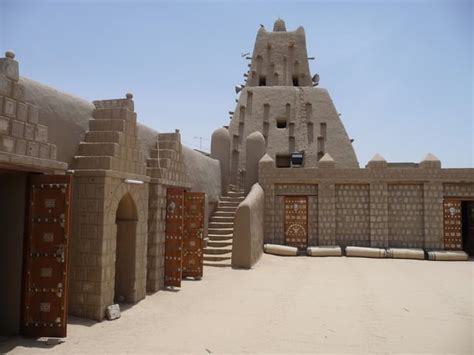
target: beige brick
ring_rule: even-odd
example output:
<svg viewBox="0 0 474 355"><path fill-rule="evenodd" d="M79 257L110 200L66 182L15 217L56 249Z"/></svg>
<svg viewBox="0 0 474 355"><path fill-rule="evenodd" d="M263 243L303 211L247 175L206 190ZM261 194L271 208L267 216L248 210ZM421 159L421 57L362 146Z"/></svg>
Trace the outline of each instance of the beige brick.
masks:
<svg viewBox="0 0 474 355"><path fill-rule="evenodd" d="M11 125L12 123L12 126L11 133L13 137L22 138L24 137L24 128L25 124L22 122L16 120L12 120Z"/></svg>
<svg viewBox="0 0 474 355"><path fill-rule="evenodd" d="M47 143L48 139L48 128L45 126L41 125L37 125L35 131L35 141L43 143Z"/></svg>
<svg viewBox="0 0 474 355"><path fill-rule="evenodd" d="M27 104L22 103L18 103L17 108L17 119L26 122L28 119L28 108Z"/></svg>
<svg viewBox="0 0 474 355"><path fill-rule="evenodd" d="M0 73L9 79L16 81L20 80L19 79L19 66L17 61L13 59L5 57L6 58L0 58Z"/></svg>
<svg viewBox="0 0 474 355"><path fill-rule="evenodd" d="M18 139L16 140L15 149L15 153L19 155L26 155L27 143L27 141L22 139Z"/></svg>
<svg viewBox="0 0 474 355"><path fill-rule="evenodd" d="M124 138L124 134L120 132L112 131L90 131L86 133L85 141L88 142L107 142L114 143L123 144Z"/></svg>
<svg viewBox="0 0 474 355"><path fill-rule="evenodd" d="M30 140L27 144L27 155L35 157L38 157L39 153L39 143L31 141Z"/></svg>
<svg viewBox="0 0 474 355"><path fill-rule="evenodd" d="M39 153L39 157L43 159L49 159L50 157L50 145L48 144L40 144Z"/></svg>
<svg viewBox="0 0 474 355"><path fill-rule="evenodd" d="M12 86L12 82L5 76L0 74L0 93L4 95L9 96L11 95Z"/></svg>
<svg viewBox="0 0 474 355"><path fill-rule="evenodd" d="M93 111L93 117L96 119L111 119L112 117L112 110L108 109L97 109Z"/></svg>
<svg viewBox="0 0 474 355"><path fill-rule="evenodd" d="M36 106L32 105L28 105L28 122L32 124L37 124L39 119L39 108Z"/></svg>
<svg viewBox="0 0 474 355"><path fill-rule="evenodd" d="M6 117L4 117L0 116L0 134L10 135L10 120Z"/></svg>
<svg viewBox="0 0 474 355"><path fill-rule="evenodd" d="M23 85L21 83L13 81L12 86L12 98L16 99L17 100L24 100L24 93L25 89Z"/></svg>
<svg viewBox="0 0 474 355"><path fill-rule="evenodd" d="M25 127L24 134L24 138L28 140L34 140L35 125L27 124L26 122Z"/></svg>
<svg viewBox="0 0 474 355"><path fill-rule="evenodd" d="M115 143L95 143L88 142L84 143L81 143L79 147L79 155L84 156L104 156L102 155L111 156L117 156L118 151L119 149L119 145Z"/></svg>
<svg viewBox="0 0 474 355"><path fill-rule="evenodd" d="M4 115L12 118L16 118L17 104L17 102L11 99L7 98L5 98L4 103Z"/></svg>
<svg viewBox="0 0 474 355"><path fill-rule="evenodd" d="M57 150L56 145L51 144L50 147L50 159L52 160L56 160L57 158Z"/></svg>
<svg viewBox="0 0 474 355"><path fill-rule="evenodd" d="M13 153L15 148L15 141L13 138L5 136L0 136L0 150L11 153Z"/></svg>
<svg viewBox="0 0 474 355"><path fill-rule="evenodd" d="M91 131L117 131L124 132L125 130L125 121L123 120L108 120L102 119L104 120L90 120L89 122L89 126Z"/></svg>

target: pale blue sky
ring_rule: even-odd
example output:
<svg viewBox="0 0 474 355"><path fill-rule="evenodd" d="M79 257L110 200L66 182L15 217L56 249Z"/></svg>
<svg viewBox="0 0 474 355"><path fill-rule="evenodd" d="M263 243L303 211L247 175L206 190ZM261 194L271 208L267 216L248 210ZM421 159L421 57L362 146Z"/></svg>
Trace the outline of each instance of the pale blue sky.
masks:
<svg viewBox="0 0 474 355"><path fill-rule="evenodd" d="M13 49L19 61L22 75L89 100L123 97L128 90L134 94L136 111L141 122L163 132L180 128L185 144L199 148L198 136L209 138L215 128L228 124L228 112L235 109L234 85L242 83L247 63L239 54L252 51L259 23L271 29L275 19L281 16L286 22L288 31L301 25L306 29L308 54L317 58L310 63L312 73L320 73L320 85L328 89L342 118L362 166L378 151L389 161L420 161L428 151L438 156L446 167L472 167L474 158L473 95L473 6L471 1L209 1L38 1L0 0L0 50ZM203 140L204 148L208 148L209 140Z"/></svg>

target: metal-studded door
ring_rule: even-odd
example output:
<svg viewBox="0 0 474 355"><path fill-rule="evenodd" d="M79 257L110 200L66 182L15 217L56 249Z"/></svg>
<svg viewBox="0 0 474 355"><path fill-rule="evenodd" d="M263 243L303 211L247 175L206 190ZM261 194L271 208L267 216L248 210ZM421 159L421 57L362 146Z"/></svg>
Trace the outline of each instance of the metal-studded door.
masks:
<svg viewBox="0 0 474 355"><path fill-rule="evenodd" d="M285 196L284 202L285 212L285 244L287 245L296 247L301 250L306 249L308 245L308 231L307 208L307 196Z"/></svg>
<svg viewBox="0 0 474 355"><path fill-rule="evenodd" d="M25 238L24 271L22 301L22 315L21 330L23 335L32 336L65 337L67 333L68 257L68 251L70 223L71 189L71 176L63 175L31 175L29 180L30 192L29 207Z"/></svg>
<svg viewBox="0 0 474 355"><path fill-rule="evenodd" d="M205 194L200 192L185 192L185 204L183 246L183 277L194 277L196 280L202 278L203 272L203 244L204 224L205 212L204 208L205 198Z"/></svg>
<svg viewBox="0 0 474 355"><path fill-rule="evenodd" d="M165 254L165 274L164 285L180 287L182 278L183 232L184 208L184 189L174 188L167 188L166 211Z"/></svg>
<svg viewBox="0 0 474 355"><path fill-rule="evenodd" d="M445 249L458 250L462 250L462 224L461 213L462 201L455 199L445 199L444 202L444 245Z"/></svg>

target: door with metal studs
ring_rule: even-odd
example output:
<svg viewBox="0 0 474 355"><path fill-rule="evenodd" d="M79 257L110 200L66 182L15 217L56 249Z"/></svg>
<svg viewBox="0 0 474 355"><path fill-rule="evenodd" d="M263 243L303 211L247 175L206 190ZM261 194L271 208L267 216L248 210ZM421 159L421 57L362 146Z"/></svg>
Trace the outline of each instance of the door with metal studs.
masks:
<svg viewBox="0 0 474 355"><path fill-rule="evenodd" d="M284 202L285 218L284 222L285 234L285 245L296 247L300 250L305 250L308 245L308 218L307 207L308 203L307 196L285 196Z"/></svg>
<svg viewBox="0 0 474 355"><path fill-rule="evenodd" d="M71 176L65 175L40 175L36 174L29 177L29 208L26 226L24 253L24 270L22 300L22 315L21 330L23 335L39 337L65 337L67 333L68 277L68 248L70 232L71 180Z"/></svg>
<svg viewBox="0 0 474 355"><path fill-rule="evenodd" d="M203 254L204 220L205 216L204 212L205 194L198 192L188 192L183 189L177 188L167 188L166 211L165 268L165 278L164 282L165 286L180 287L182 278L187 277L202 278L203 272Z"/></svg>

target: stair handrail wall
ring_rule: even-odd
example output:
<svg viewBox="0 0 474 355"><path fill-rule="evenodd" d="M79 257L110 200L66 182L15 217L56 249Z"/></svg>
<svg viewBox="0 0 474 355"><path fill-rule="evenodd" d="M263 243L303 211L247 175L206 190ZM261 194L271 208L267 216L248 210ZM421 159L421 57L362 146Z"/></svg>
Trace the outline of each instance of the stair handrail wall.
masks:
<svg viewBox="0 0 474 355"><path fill-rule="evenodd" d="M255 183L246 197L239 205L235 215L232 254L232 267L250 269L258 262L263 252L264 224L264 189L257 183Z"/></svg>

